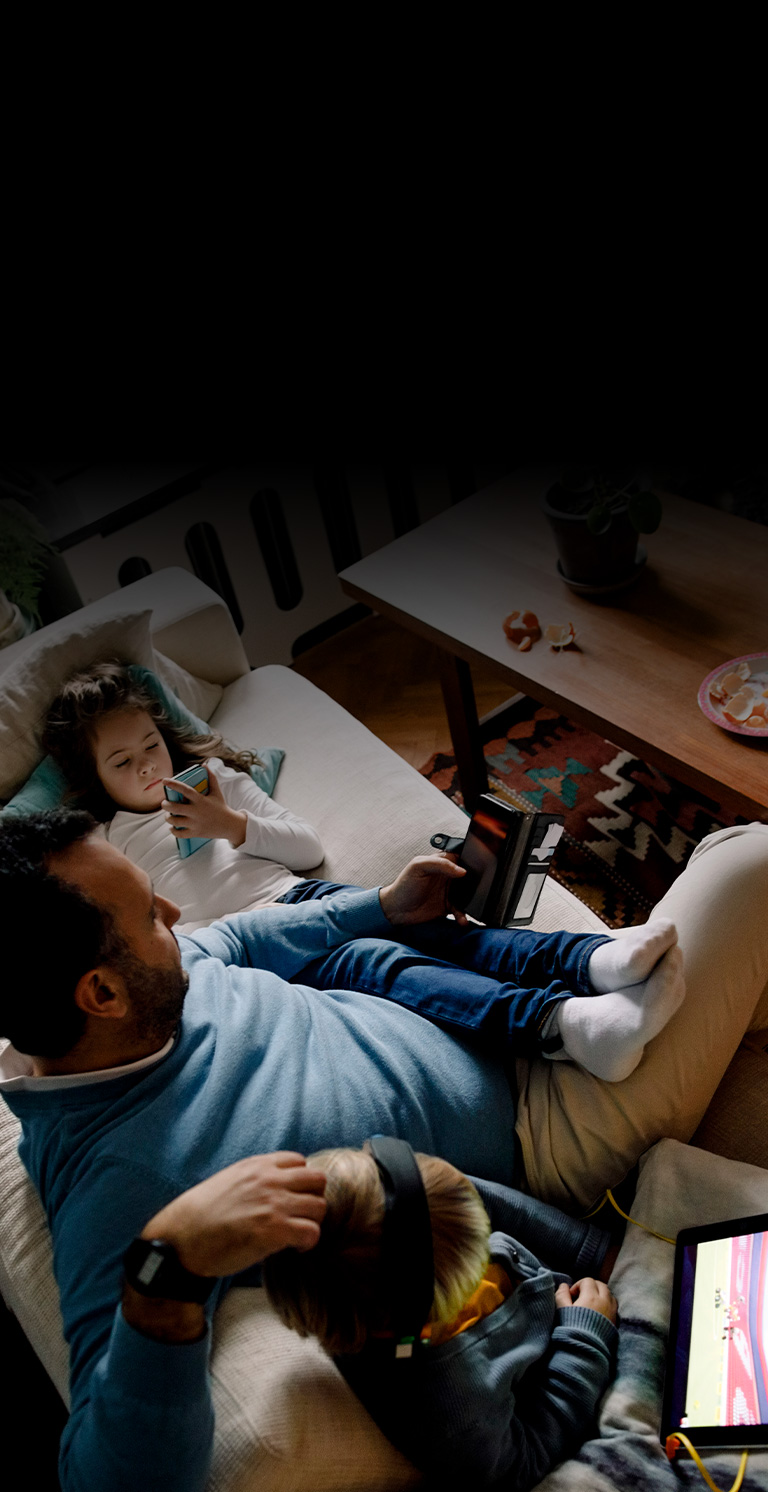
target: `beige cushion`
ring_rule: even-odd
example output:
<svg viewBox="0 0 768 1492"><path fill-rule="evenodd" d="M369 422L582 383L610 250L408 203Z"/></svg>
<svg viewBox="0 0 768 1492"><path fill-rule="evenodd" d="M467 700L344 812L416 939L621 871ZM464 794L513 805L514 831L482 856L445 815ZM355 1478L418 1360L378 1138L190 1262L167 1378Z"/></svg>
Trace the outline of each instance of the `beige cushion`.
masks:
<svg viewBox="0 0 768 1492"><path fill-rule="evenodd" d="M669 1239L685 1228L768 1212L768 1170L731 1160L668 1138L649 1149L641 1160L638 1184L629 1212L633 1219ZM637 1226L628 1226L611 1280L611 1287L619 1298L624 1316L640 1315L665 1331L668 1326L675 1249Z"/></svg>
<svg viewBox="0 0 768 1492"><path fill-rule="evenodd" d="M347 1489L371 1489L382 1492L421 1485L421 1479L410 1463L388 1442L316 1342L302 1340L281 1324L272 1311L262 1289L230 1291L215 1319L211 1366L216 1425L213 1465L207 1492L343 1492Z"/></svg>
<svg viewBox="0 0 768 1492"><path fill-rule="evenodd" d="M42 758L41 736L48 708L68 674L101 658L114 657L152 669L155 661L149 627L151 612L147 610L118 613L108 617L91 615L86 611L74 614L51 626L25 640L25 646L0 673L0 799L7 800L18 791Z"/></svg>
<svg viewBox="0 0 768 1492"><path fill-rule="evenodd" d="M154 654L155 661L154 670L165 685L171 689L186 707L203 721L208 722L221 701L224 693L223 687L218 684L212 684L190 673L184 668L155 649Z"/></svg>

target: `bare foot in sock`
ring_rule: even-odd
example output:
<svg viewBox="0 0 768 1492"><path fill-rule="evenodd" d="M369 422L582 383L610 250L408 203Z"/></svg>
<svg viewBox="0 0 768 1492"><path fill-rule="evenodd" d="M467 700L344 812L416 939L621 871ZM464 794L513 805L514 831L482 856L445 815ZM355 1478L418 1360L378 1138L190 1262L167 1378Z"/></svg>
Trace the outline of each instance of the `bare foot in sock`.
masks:
<svg viewBox="0 0 768 1492"><path fill-rule="evenodd" d="M668 949L645 981L600 995L565 999L557 1008L557 1028L563 1042L563 1052L557 1054L569 1057L597 1077L610 1082L619 1082L628 1076L640 1062L646 1044L661 1031L682 1003L685 993L682 951L675 945Z"/></svg>
<svg viewBox="0 0 768 1492"><path fill-rule="evenodd" d="M663 955L677 942L677 929L671 919L659 918L642 925L628 929L625 934L597 947L589 959L588 968L589 979L596 993L603 994L619 991L646 980Z"/></svg>

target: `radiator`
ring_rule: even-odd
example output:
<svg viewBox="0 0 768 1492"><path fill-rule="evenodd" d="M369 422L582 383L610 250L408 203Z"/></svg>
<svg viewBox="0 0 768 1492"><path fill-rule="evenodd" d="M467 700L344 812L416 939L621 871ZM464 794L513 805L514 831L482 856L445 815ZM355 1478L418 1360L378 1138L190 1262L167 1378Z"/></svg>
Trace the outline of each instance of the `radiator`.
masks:
<svg viewBox="0 0 768 1492"><path fill-rule="evenodd" d="M84 603L91 602L149 573L171 566L187 567L219 593L228 604L251 664L284 663L366 611L350 605L339 584L336 573L471 493L479 476L432 464L416 467L317 468L252 464L193 474L192 488L175 497L172 481L156 489L154 511L143 511L153 499L130 496L125 468L87 468L49 488L48 521ZM152 492L152 471L144 470L141 481ZM63 516L68 501L71 518L67 532Z"/></svg>

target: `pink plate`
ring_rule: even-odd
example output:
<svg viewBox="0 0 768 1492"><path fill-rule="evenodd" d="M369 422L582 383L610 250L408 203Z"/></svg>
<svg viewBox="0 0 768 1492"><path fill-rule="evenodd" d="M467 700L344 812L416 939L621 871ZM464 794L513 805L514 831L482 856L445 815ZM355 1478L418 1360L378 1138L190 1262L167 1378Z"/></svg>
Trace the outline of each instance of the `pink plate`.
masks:
<svg viewBox="0 0 768 1492"><path fill-rule="evenodd" d="M761 686L759 690L768 690L768 653L761 652L741 656L717 667L703 680L698 692L698 703L704 714L714 723L727 731L755 739L768 738L768 721L764 728L750 727L743 723L735 723L726 719L723 714L723 704L718 702L711 697L710 690L719 680L728 674L737 671L740 663L749 663L751 671L749 679L743 682Z"/></svg>

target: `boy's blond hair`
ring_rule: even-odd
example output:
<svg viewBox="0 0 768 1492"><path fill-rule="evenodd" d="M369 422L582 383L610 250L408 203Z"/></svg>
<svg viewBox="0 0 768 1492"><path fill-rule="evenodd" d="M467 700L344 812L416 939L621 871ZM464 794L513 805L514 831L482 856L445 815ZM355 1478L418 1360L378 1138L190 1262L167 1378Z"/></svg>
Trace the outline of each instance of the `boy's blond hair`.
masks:
<svg viewBox="0 0 768 1492"><path fill-rule="evenodd" d="M315 1336L332 1356L360 1351L371 1334L389 1330L387 1303L382 1297L379 1262L385 1194L374 1158L366 1151L346 1148L320 1151L307 1159L327 1174L327 1211L316 1247L304 1253L288 1249L263 1261L263 1281L272 1305L284 1323L302 1336ZM416 1157L427 1197L433 1237L435 1291L429 1322L451 1321L479 1283L489 1260L490 1221L478 1193L466 1176L445 1160L417 1153Z"/></svg>

